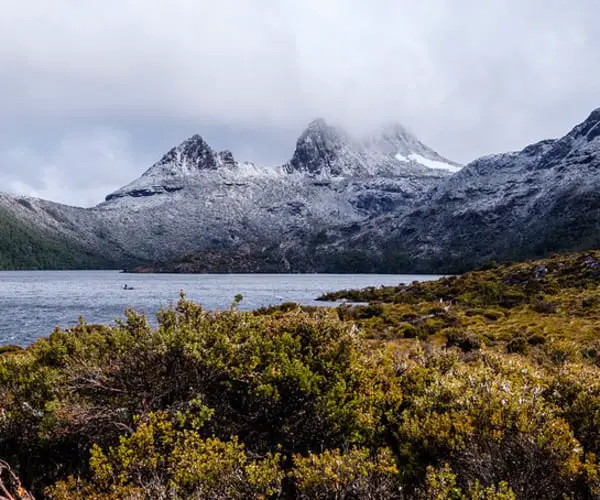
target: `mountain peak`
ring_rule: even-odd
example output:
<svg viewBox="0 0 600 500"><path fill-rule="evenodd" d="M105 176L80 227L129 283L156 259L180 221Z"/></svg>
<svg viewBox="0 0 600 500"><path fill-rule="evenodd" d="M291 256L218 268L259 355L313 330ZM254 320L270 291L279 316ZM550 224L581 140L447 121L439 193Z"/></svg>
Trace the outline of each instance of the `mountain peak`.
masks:
<svg viewBox="0 0 600 500"><path fill-rule="evenodd" d="M389 123L380 128L379 134L383 137L398 138L412 137L412 135L404 126L399 123Z"/></svg>
<svg viewBox="0 0 600 500"><path fill-rule="evenodd" d="M596 108L598 109L593 110L586 120L574 129L578 135L584 138L584 135L589 142L594 139L600 135L600 108Z"/></svg>
<svg viewBox="0 0 600 500"><path fill-rule="evenodd" d="M206 143L205 142L201 135L196 133L197 134L194 134L190 137L181 142L183 143L182 144L199 142L204 143Z"/></svg>
<svg viewBox="0 0 600 500"><path fill-rule="evenodd" d="M287 167L288 172L298 171L314 175L337 176L402 176L443 175L442 170L454 172L460 169L460 165L445 159L422 143L403 126L398 123L387 124L368 137L358 137L350 135L342 128L330 125L322 117L312 121L298 138L293 156Z"/></svg>
<svg viewBox="0 0 600 500"><path fill-rule="evenodd" d="M329 126L325 119L321 117L319 117L314 119L308 124L307 129L308 130L319 130L328 128Z"/></svg>
<svg viewBox="0 0 600 500"><path fill-rule="evenodd" d="M231 151L229 150L224 150L218 153L218 155L220 160L223 165L231 166L235 166L236 163L233 155Z"/></svg>
<svg viewBox="0 0 600 500"><path fill-rule="evenodd" d="M350 140L349 136L346 131L339 127L329 124L324 118L318 118L311 121L299 137L298 142L305 141L309 142L312 140L321 140L327 142L338 144Z"/></svg>
<svg viewBox="0 0 600 500"><path fill-rule="evenodd" d="M592 120L597 122L600 121L600 107L594 109L589 116L586 121Z"/></svg>
<svg viewBox="0 0 600 500"><path fill-rule="evenodd" d="M188 171L210 169L216 169L219 165L215 153L203 138L198 133L188 138L165 154L156 165L162 166L169 165L183 171Z"/></svg>
<svg viewBox="0 0 600 500"><path fill-rule="evenodd" d="M589 142L600 135L600 107L592 111L585 120L574 127L566 136L558 141L568 141L584 139Z"/></svg>
<svg viewBox="0 0 600 500"><path fill-rule="evenodd" d="M288 170L318 174L326 170L332 175L339 175L343 173L338 161L341 151L347 146L350 141L346 133L342 130L336 127L330 125L322 118L317 118L309 123L307 127L298 138L293 156L290 162Z"/></svg>
<svg viewBox="0 0 600 500"><path fill-rule="evenodd" d="M443 177L459 167L447 161L422 144L400 124L387 125L375 139L367 139L350 134L340 127L328 124L322 117L311 121L299 137L291 160L286 164L275 169L259 168L252 164L239 164L229 150L216 151L198 134L193 135L171 149L139 178L108 196L107 200L127 196L136 197L180 191L188 186L201 184L214 177L227 178L234 183L243 178L273 177L285 173L306 174L310 177L341 178L372 178L376 177L409 179L417 183L426 182Z"/></svg>
<svg viewBox="0 0 600 500"><path fill-rule="evenodd" d="M106 201L127 196L135 197L148 196L161 193L179 191L184 187L190 178L194 178L201 172L214 171L222 167L236 167L237 165L231 152L227 150L216 153L199 134L194 134L164 154L160 160L147 170L137 179L106 197Z"/></svg>

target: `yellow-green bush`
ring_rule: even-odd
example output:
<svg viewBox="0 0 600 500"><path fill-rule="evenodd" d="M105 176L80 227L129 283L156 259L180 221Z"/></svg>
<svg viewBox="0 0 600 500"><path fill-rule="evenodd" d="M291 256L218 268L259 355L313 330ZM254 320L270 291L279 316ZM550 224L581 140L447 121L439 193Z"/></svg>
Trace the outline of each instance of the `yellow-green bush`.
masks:
<svg viewBox="0 0 600 500"><path fill-rule="evenodd" d="M599 466L600 440L600 260L593 253L500 267L434 282L353 292L347 296L378 301L368 306L345 305L335 309L307 307L289 304L247 313L232 309L213 313L183 299L176 307L159 313L157 328L151 328L143 315L128 311L125 321L113 327L81 323L68 331L56 331L26 349L4 349L0 355L0 457L8 461L26 489L58 499L183 498L244 498L403 499L440 498L501 500L539 498L600 498Z"/></svg>
<svg viewBox="0 0 600 500"><path fill-rule="evenodd" d="M280 492L284 473L280 467L280 456L269 454L260 459L249 459L244 447L235 436L229 441L222 441L217 438L202 438L195 425L186 429L187 419L177 415L172 419L165 411L149 414L137 424L135 431L129 436L121 438L119 444L112 447L106 452L96 445L92 448L90 461L91 477L89 481L71 477L47 489L47 496L58 500L77 499L87 497L107 498L156 498L257 499L270 497ZM210 413L205 407L203 411L207 418Z"/></svg>
<svg viewBox="0 0 600 500"><path fill-rule="evenodd" d="M392 453L387 449L383 448L374 453L367 449L361 449L355 448L343 453L338 450L327 450L320 454L310 454L306 457L299 455L294 456L292 469L290 475L294 480L296 486L298 498L305 499L383 498L401 498L401 486L398 481L398 472Z"/></svg>
<svg viewBox="0 0 600 500"><path fill-rule="evenodd" d="M405 394L404 408L392 425L393 449L397 450L400 472L408 482L422 482L429 464L448 463L458 472L457 479L460 488L466 490L479 483L485 487L507 481L519 498L550 498L557 492L578 495L591 490L590 478L595 477L597 467L591 453L595 451L595 440L579 441L563 410L543 396L550 380L547 374L526 361L484 351L479 359L468 363L458 362L451 355L439 353L418 353L406 359L403 378L400 382ZM595 408L588 404L584 412L589 419Z"/></svg>

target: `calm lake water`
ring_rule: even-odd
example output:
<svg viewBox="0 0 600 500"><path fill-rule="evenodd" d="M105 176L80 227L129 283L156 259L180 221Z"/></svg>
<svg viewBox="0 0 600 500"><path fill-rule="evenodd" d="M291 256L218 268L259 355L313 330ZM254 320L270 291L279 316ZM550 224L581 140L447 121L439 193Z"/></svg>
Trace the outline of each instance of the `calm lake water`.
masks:
<svg viewBox="0 0 600 500"><path fill-rule="evenodd" d="M239 309L250 309L292 301L304 304L322 304L314 300L323 293L342 289L384 285L394 285L420 280L436 279L436 276L411 275L380 275L282 274L273 275L259 274L214 274L192 275L142 274L122 274L116 271L0 271L0 345L10 344L27 345L40 336L48 336L55 326L67 327L77 323L80 315L89 323L112 324L116 318L122 318L125 309L131 307L140 312L145 312L150 318L163 307L177 302L181 290L185 291L186 297L197 302L210 309L224 309L230 306L236 294L241 293L244 297ZM122 290L125 283L134 290Z"/></svg>

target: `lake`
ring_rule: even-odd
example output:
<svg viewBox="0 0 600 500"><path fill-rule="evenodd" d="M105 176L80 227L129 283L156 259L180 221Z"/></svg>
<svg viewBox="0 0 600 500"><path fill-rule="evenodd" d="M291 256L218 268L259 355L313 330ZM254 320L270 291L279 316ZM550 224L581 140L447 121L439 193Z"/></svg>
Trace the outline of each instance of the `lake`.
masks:
<svg viewBox="0 0 600 500"><path fill-rule="evenodd" d="M410 275L257 274L122 274L116 271L0 271L0 345L10 344L27 345L39 337L49 335L56 326L67 327L77 323L80 315L89 323L112 324L116 318L122 318L125 309L132 307L137 311L146 313L150 318L162 308L177 302L180 290L184 290L187 298L199 303L209 309L224 309L230 306L236 294L241 293L244 297L238 308L248 310L289 301L305 304L328 304L314 301L321 294L342 289L372 286L389 285L434 279L438 276ZM125 283L133 290L123 290Z"/></svg>

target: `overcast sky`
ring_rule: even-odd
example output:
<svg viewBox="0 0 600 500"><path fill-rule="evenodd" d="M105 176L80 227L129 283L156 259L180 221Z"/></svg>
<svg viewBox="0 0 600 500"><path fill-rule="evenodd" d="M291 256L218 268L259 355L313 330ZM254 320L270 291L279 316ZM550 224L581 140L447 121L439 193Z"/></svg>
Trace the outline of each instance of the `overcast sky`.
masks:
<svg viewBox="0 0 600 500"><path fill-rule="evenodd" d="M108 193L138 176L171 147L193 133L201 133L213 147L231 149L237 159L269 164L281 163L291 156L297 136L311 119L319 116L358 131L390 122L402 123L433 149L451 159L465 163L481 155L517 149L540 139L562 135L600 104L600 4L595 0L243 0L0 0L0 191L17 192L85 206L96 204Z"/></svg>

